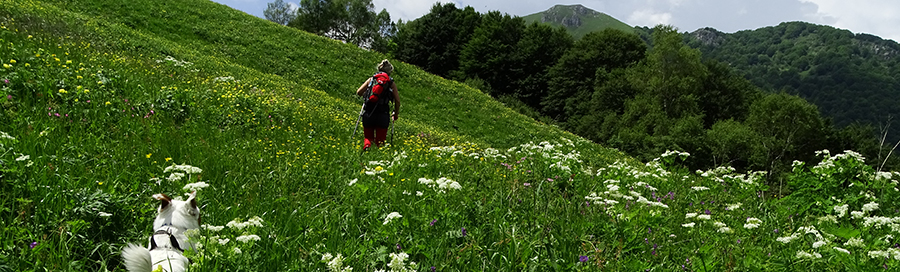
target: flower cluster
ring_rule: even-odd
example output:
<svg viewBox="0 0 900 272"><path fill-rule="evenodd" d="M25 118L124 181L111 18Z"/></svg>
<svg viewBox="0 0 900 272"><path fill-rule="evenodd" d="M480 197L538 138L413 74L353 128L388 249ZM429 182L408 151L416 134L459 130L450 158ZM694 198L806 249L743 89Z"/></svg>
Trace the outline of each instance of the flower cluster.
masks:
<svg viewBox="0 0 900 272"><path fill-rule="evenodd" d="M433 180L425 178L418 178L418 182L436 190L442 193L449 189L458 190L462 189L461 185L457 182L453 180L443 177L436 180Z"/></svg>
<svg viewBox="0 0 900 272"><path fill-rule="evenodd" d="M226 224L227 227L232 228L239 230L249 227L262 227L263 225L263 221L260 217L256 216L255 216L245 221L247 222L241 222L241 220L237 218L234 219Z"/></svg>
<svg viewBox="0 0 900 272"><path fill-rule="evenodd" d="M353 268L348 266L343 268L343 262L344 258L341 254L337 254L337 256L333 256L333 255L329 253L325 253L322 258L322 262L326 262L326 267L329 271L338 272L351 272Z"/></svg>

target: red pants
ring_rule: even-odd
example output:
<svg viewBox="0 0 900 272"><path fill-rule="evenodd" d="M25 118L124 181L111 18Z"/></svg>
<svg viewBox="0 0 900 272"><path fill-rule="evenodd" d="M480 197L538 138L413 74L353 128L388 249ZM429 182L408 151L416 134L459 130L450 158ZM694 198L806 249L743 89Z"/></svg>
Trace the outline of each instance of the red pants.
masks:
<svg viewBox="0 0 900 272"><path fill-rule="evenodd" d="M380 147L385 143L386 136L388 129L386 128L364 127L364 138L365 136L364 144L364 148L368 148L372 145L373 141L376 145L376 146Z"/></svg>

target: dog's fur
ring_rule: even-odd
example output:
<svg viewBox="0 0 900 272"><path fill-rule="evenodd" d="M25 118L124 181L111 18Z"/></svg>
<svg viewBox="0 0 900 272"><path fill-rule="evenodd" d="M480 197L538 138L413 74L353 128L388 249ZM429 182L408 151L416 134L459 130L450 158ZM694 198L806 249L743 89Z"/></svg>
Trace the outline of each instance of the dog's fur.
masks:
<svg viewBox="0 0 900 272"><path fill-rule="evenodd" d="M184 272L191 261L182 255L182 250L195 249L194 245L185 234L185 230L200 229L200 212L196 200L196 192L193 192L186 201L174 200L164 194L157 194L153 197L161 202L158 210L158 214L153 224L154 234L149 237L149 245L145 248L130 243L123 249L122 254L127 270L131 272L150 272L160 267L167 272Z"/></svg>

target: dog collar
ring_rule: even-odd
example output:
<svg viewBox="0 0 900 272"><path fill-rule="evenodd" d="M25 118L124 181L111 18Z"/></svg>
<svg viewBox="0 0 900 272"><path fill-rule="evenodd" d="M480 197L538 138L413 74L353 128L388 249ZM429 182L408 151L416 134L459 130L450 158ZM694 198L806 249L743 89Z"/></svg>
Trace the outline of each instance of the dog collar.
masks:
<svg viewBox="0 0 900 272"><path fill-rule="evenodd" d="M171 233L169 229L163 229L161 228L154 232L154 233L151 237L151 246L150 251L157 249L159 247L156 242L155 239L156 235L161 235L163 234L168 235L171 248L175 249L181 252L184 252L184 249L181 248L176 237ZM162 225L165 226L167 225Z"/></svg>

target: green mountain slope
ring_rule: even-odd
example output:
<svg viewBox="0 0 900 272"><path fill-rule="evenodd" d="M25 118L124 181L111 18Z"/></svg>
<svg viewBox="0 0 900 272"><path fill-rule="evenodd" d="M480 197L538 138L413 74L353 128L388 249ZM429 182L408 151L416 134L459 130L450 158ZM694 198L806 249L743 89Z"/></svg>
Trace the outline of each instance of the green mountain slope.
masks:
<svg viewBox="0 0 900 272"><path fill-rule="evenodd" d="M900 104L896 103L900 97L900 83L896 76L900 71L900 44L867 34L856 34L832 27L799 22L788 22L776 26L728 34L711 29L701 29L687 34L692 46L700 49L706 58L716 59L729 64L757 85L766 89L778 91L783 90L800 96L817 105L824 114L833 118L836 124L843 126L858 121L878 125L886 124L890 116L900 116ZM897 138L900 133L898 126L892 126L891 138Z"/></svg>
<svg viewBox="0 0 900 272"><path fill-rule="evenodd" d="M177 197L198 190L203 228L186 232L199 250L184 252L193 261L189 271L366 271L382 270L453 271L665 270L683 266L692 270L796 270L798 250L819 254L809 243L786 246L780 240L806 234L814 226L836 245L849 238L871 251L885 249L883 238L893 231L887 227L865 227L857 214L876 215L897 209L895 173L876 173L853 154L825 154L819 167L806 167L800 162L789 182L798 193L787 198L762 184L762 173L741 174L725 168L695 173L679 164L689 154L669 152L646 164L520 115L467 86L430 75L409 65L396 63L403 107L392 146L360 153L360 137L349 139L360 101L351 94L384 56L265 21L206 0L71 1L0 0L0 223L0 271L125 271L120 251L127 243L147 244L159 203L150 196L162 192ZM831 258L809 263L810 269L871 271L895 264L875 260L850 262L841 250L821 251ZM845 177L859 184L846 188L834 177ZM795 231L796 222L804 222L804 229ZM884 201L876 203L870 189ZM855 217L844 216L851 206ZM839 215L817 220L842 209Z"/></svg>
<svg viewBox="0 0 900 272"><path fill-rule="evenodd" d="M588 33L609 28L618 29L630 33L634 31L632 27L604 13L595 11L580 5L556 5L545 11L525 16L522 18L529 24L533 22L546 23L555 26L563 26L577 39L582 37Z"/></svg>

